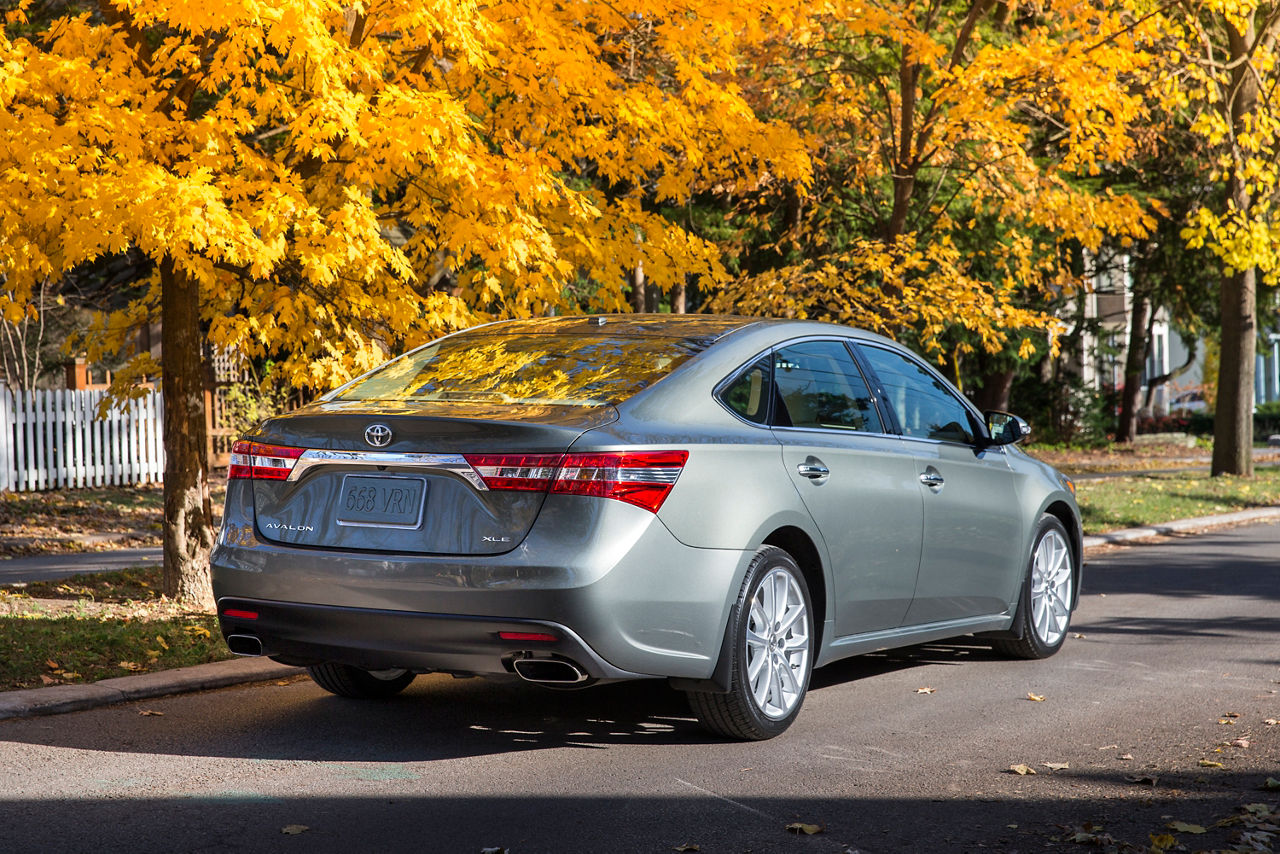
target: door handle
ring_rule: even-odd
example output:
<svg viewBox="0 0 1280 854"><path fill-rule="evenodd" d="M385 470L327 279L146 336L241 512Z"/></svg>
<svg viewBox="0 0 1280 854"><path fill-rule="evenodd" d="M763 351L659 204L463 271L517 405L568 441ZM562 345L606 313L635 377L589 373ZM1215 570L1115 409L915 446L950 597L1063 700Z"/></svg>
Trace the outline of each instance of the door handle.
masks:
<svg viewBox="0 0 1280 854"><path fill-rule="evenodd" d="M945 481L941 474L931 467L924 472L920 474L919 478L921 483L932 489L939 489L944 485Z"/></svg>
<svg viewBox="0 0 1280 854"><path fill-rule="evenodd" d="M803 477L815 480L825 478L830 475L830 470L825 466L820 463L808 462L797 465L797 473Z"/></svg>

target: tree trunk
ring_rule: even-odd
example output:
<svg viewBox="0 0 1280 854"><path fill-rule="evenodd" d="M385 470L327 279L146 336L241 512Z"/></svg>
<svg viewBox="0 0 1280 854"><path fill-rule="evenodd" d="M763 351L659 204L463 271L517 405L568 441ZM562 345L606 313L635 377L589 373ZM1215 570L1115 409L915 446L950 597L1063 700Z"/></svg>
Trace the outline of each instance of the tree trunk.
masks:
<svg viewBox="0 0 1280 854"><path fill-rule="evenodd" d="M642 313L646 311L646 288L644 268L642 262L637 262L631 277L631 300L633 312Z"/></svg>
<svg viewBox="0 0 1280 854"><path fill-rule="evenodd" d="M1010 406L1010 398L1012 386L1016 372L1012 369L1003 370L997 369L989 371L984 371L980 377L981 387L975 390L973 394L973 403L982 411L994 410L999 411L1008 411Z"/></svg>
<svg viewBox="0 0 1280 854"><path fill-rule="evenodd" d="M1256 351L1256 270L1251 268L1224 279L1220 292L1221 330L1217 401L1214 416L1214 445L1212 459L1212 472L1214 476L1225 474L1253 476L1253 420L1252 415Z"/></svg>
<svg viewBox="0 0 1280 854"><path fill-rule="evenodd" d="M210 582L209 558L214 538L206 452L206 424L203 359L203 340L199 312L200 298L198 282L176 267L172 259L167 257L160 264L162 287L162 351L163 425L165 456L164 486L163 593L189 606L212 610L214 606Z"/></svg>
<svg viewBox="0 0 1280 854"><path fill-rule="evenodd" d="M1141 381L1149 345L1147 326L1151 309L1150 301L1143 295L1135 293L1130 314L1129 338L1126 353L1123 386L1121 393L1121 408L1115 441L1123 443L1133 441L1137 430L1138 404L1141 388Z"/></svg>
<svg viewBox="0 0 1280 854"><path fill-rule="evenodd" d="M1252 476L1252 412L1256 350L1256 268L1249 268L1224 277L1220 293L1221 329L1217 403L1215 413L1212 473ZM1232 96L1227 105L1228 115L1236 139L1249 132L1259 97L1258 83L1249 60L1258 39L1252 18L1247 18L1244 32L1239 31L1231 20L1226 22L1232 69ZM1228 209L1233 208L1247 222L1251 214L1252 195L1243 171L1243 154L1237 147L1228 184Z"/></svg>

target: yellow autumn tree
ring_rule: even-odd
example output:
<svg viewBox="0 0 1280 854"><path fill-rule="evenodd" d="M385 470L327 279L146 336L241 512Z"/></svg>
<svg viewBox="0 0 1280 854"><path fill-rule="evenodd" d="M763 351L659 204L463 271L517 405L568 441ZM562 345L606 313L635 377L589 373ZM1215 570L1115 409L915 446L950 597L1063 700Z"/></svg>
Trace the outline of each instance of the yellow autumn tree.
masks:
<svg viewBox="0 0 1280 854"><path fill-rule="evenodd" d="M937 356L957 357L976 348L1031 353L1031 334L1053 329L1058 322L1043 310L1049 296L1081 284L1070 262L1080 247L1096 249L1106 236L1121 240L1146 233L1154 224L1152 213L1134 198L1104 189L1109 168L1132 153L1131 128L1146 108L1134 80L1150 62L1145 34L1153 25L1115 4L1085 0L1008 3L989 0L899 0L887 4L826 0L807 4L791 28L762 45L761 66L768 71L747 94L762 115L785 120L804 133L816 169L811 191L777 182L761 197L743 198L744 217L774 255L765 259L752 247L758 262L719 301L754 312L833 318L911 339Z"/></svg>
<svg viewBox="0 0 1280 854"><path fill-rule="evenodd" d="M715 250L647 210L644 199L678 203L710 185L748 191L771 181L807 182L804 146L784 123L757 121L737 82L742 51L779 28L784 9L717 0L621 0L607 4L544 0L480 4L471 0L211 0L205 3L107 0L43 20L22 0L0 41L0 261L10 317L23 312L35 285L110 253L140 252L153 263L143 293L125 309L103 317L82 341L92 354L119 350L142 322L162 318L162 366L139 353L122 378L162 373L165 405L165 587L172 596L208 602L207 559L213 536L204 456L202 345L280 359L287 379L324 388L375 365L391 352L484 317L544 313L573 299L581 307L607 311L624 306L621 272L642 264L650 280L666 287L694 274L714 281L723 275Z"/></svg>
<svg viewBox="0 0 1280 854"><path fill-rule="evenodd" d="M1219 287L1220 333L1212 465L1213 474L1251 475L1259 287L1280 285L1280 109L1271 95L1280 81L1280 4L1209 0L1195 3L1181 2L1162 7L1162 65L1152 84L1155 94L1170 111L1180 115L1200 142L1203 185L1222 189L1220 193L1199 193L1203 201L1192 212L1183 235L1191 248L1208 247L1225 267Z"/></svg>

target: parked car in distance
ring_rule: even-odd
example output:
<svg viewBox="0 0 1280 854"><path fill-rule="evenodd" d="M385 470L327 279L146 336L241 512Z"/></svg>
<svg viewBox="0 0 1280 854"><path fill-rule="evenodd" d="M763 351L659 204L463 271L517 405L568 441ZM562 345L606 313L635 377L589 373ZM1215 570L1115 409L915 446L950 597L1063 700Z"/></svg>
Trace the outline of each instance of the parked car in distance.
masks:
<svg viewBox="0 0 1280 854"><path fill-rule="evenodd" d="M319 686L344 697L383 698L401 691L421 672L507 676L559 688L623 679L664 679L685 692L700 723L725 737L763 740L785 731L801 709L813 668L861 653L975 634L1008 656L1035 659L1053 655L1065 639L1080 585L1082 526L1071 480L1016 447L1029 428L1014 415L979 412L920 357L878 335L824 323L700 315L621 315L507 321L469 329L411 351L294 412L269 419L234 446L222 529L212 559L219 620L231 651L306 666Z"/></svg>

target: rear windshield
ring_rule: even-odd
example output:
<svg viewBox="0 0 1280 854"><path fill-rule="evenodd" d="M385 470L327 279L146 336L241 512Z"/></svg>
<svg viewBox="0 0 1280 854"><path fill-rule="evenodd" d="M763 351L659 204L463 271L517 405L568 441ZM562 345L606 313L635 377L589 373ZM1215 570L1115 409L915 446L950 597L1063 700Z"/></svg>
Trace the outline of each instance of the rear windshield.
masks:
<svg viewBox="0 0 1280 854"><path fill-rule="evenodd" d="M637 337L584 334L516 334L500 335L464 335L443 339L392 361L337 391L331 400L401 400L544 405L601 406L617 404L655 382L710 344L709 340L650 336Z"/></svg>

